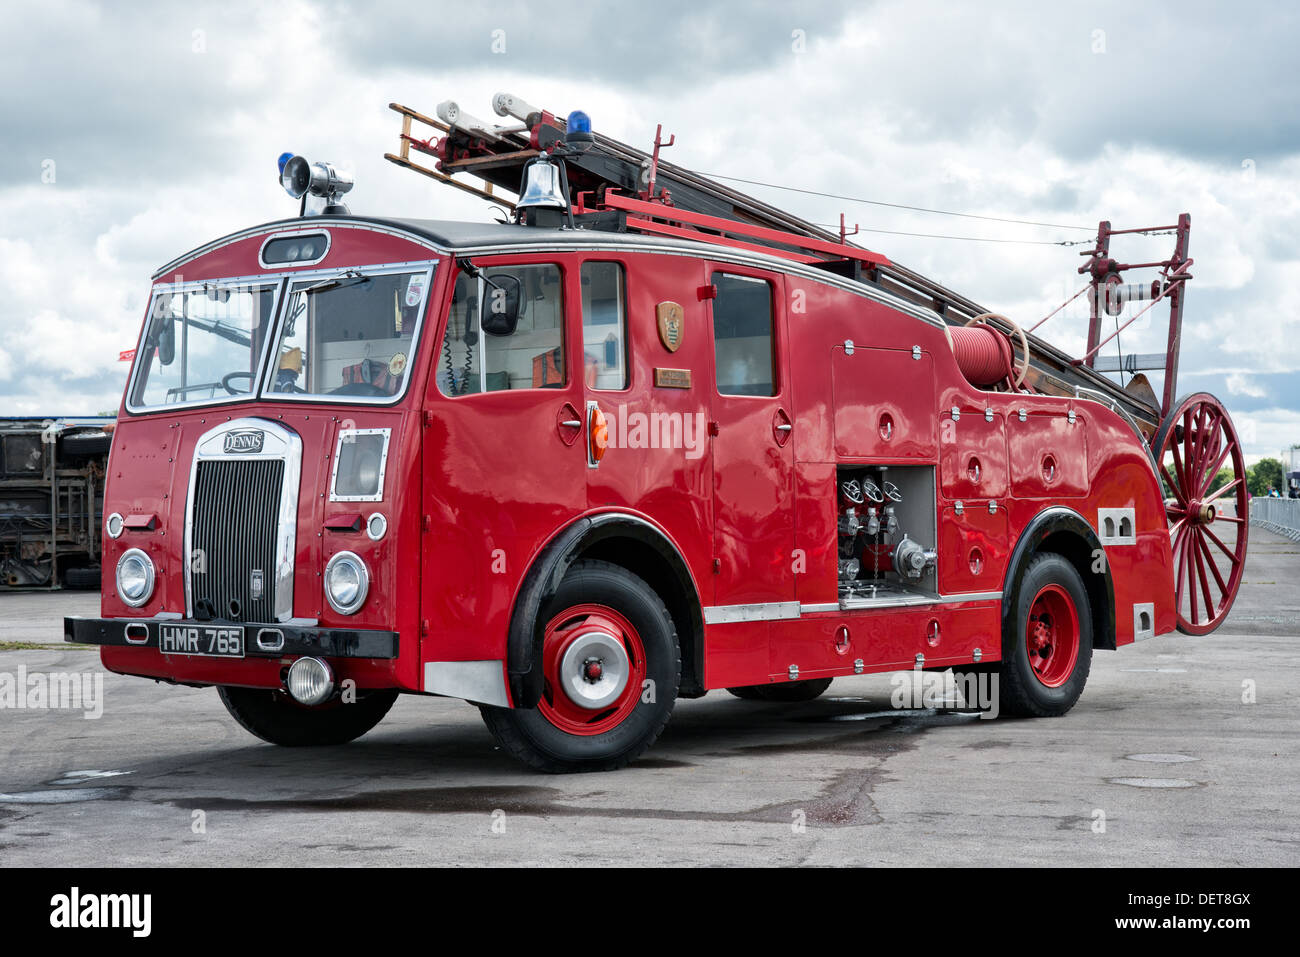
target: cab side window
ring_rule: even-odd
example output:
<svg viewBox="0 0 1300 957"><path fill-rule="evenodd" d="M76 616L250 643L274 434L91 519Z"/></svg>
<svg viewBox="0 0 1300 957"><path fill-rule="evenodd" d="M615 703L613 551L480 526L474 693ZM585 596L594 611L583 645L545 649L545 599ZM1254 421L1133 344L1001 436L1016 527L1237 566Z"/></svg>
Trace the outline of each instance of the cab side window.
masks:
<svg viewBox="0 0 1300 957"><path fill-rule="evenodd" d="M456 396L482 392L561 387L568 381L564 354L562 276L558 267L551 264L519 266L481 266L481 275L476 278L461 272L455 286L448 320L440 350L437 380L443 395ZM513 333L497 336L483 329L484 315L491 319L494 308L508 289L512 296L518 288L519 318Z"/></svg>
<svg viewBox="0 0 1300 957"><path fill-rule="evenodd" d="M622 265L614 262L583 262L580 273L582 296L584 363L584 381L587 387L598 390L622 390L629 384L628 370L624 273Z"/></svg>
<svg viewBox="0 0 1300 957"><path fill-rule="evenodd" d="M718 393L727 395L776 396L772 289L770 284L762 279L716 272L712 279L717 291L713 304L713 331L715 347L715 369Z"/></svg>

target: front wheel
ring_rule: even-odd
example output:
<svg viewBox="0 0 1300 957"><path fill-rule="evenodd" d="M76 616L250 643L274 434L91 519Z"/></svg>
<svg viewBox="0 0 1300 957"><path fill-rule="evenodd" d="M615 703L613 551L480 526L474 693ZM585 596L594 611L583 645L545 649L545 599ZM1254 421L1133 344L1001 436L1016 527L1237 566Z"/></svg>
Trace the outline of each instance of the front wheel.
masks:
<svg viewBox="0 0 1300 957"><path fill-rule="evenodd" d="M575 562L540 615L545 624L542 652L543 696L534 710L480 706L484 721L502 749L536 770L552 773L613 770L629 764L656 740L672 712L680 681L680 652L673 620L661 599L643 580L618 566L600 561Z"/></svg>
<svg viewBox="0 0 1300 957"><path fill-rule="evenodd" d="M1003 637L1003 654L999 677L999 705L1004 714L1040 717L1064 715L1079 699L1089 675L1093 646L1093 627L1091 609L1084 584L1076 568L1060 554L1046 553L1033 558L1013 599L1015 604Z"/></svg>
<svg viewBox="0 0 1300 957"><path fill-rule="evenodd" d="M373 691L360 693L355 702L347 703L337 699L317 707L301 706L282 690L233 687L218 687L219 696L232 717L250 733L273 744L290 747L339 745L364 735L379 723L392 707L397 697L396 691Z"/></svg>

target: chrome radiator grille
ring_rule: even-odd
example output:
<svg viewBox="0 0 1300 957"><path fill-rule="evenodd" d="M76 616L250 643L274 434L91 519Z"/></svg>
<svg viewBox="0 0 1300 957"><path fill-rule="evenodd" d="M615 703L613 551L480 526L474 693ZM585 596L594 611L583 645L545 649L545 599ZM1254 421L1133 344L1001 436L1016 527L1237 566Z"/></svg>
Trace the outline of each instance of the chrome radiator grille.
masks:
<svg viewBox="0 0 1300 957"><path fill-rule="evenodd" d="M275 621L276 541L285 468L283 459L197 460L192 493L191 570L191 599L195 613L201 617L206 608L217 618L248 622Z"/></svg>

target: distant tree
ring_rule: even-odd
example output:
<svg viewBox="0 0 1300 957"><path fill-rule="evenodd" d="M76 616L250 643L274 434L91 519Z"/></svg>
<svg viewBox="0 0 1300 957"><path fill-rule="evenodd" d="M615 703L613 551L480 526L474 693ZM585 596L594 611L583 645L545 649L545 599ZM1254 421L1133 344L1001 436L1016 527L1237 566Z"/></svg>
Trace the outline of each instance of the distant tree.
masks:
<svg viewBox="0 0 1300 957"><path fill-rule="evenodd" d="M1217 473L1208 490L1211 493L1217 490L1232 480L1233 474L1232 469L1224 468Z"/></svg>
<svg viewBox="0 0 1300 957"><path fill-rule="evenodd" d="M1285 478L1283 462L1274 458L1263 458L1248 469L1248 488L1252 495L1267 495L1270 488L1276 488L1282 490L1285 486Z"/></svg>

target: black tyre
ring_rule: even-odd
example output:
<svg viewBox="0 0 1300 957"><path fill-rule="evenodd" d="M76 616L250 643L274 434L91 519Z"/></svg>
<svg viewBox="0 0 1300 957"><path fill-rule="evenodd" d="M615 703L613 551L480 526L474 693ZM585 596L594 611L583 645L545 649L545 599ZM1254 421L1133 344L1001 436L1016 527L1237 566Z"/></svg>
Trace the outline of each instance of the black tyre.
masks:
<svg viewBox="0 0 1300 957"><path fill-rule="evenodd" d="M832 682L831 678L807 680L727 688L728 692L741 699L768 702L804 702L816 699L826 691Z"/></svg>
<svg viewBox="0 0 1300 957"><path fill-rule="evenodd" d="M1078 701L1088 678L1093 648L1093 624L1091 608L1083 581L1074 566L1059 554L1045 553L1033 558L1014 597L1013 615L1004 630L1001 666L999 672L999 708L1008 715L1043 717L1064 715Z"/></svg>
<svg viewBox="0 0 1300 957"><path fill-rule="evenodd" d="M543 698L533 710L480 706L483 720L503 750L534 769L554 773L613 770L625 766L649 748L665 727L677 697L681 670L679 645L673 621L662 600L643 580L620 567L603 561L580 561L572 565L553 598L539 615L545 627L542 665L544 677Z"/></svg>
<svg viewBox="0 0 1300 957"><path fill-rule="evenodd" d="M345 703L337 699L319 707L309 708L299 704L282 690L219 687L218 692L223 704L239 724L257 737L274 744L290 747L340 745L360 737L378 724L391 708L397 697L396 691L373 691L359 693L355 703Z"/></svg>

